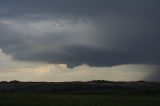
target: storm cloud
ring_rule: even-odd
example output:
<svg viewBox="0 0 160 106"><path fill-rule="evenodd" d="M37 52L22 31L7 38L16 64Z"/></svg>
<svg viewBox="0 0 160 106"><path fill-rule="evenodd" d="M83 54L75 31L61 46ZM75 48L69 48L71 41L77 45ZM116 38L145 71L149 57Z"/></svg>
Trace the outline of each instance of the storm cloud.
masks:
<svg viewBox="0 0 160 106"><path fill-rule="evenodd" d="M53 64L67 64L68 67L75 67L80 65L85 64L92 66L100 67L120 65L125 64L149 64L160 65L160 47L159 49L160 41L160 4L159 0L113 0L43 0L0 0L0 47L6 54L10 54L14 59L26 61L34 61L45 62Z"/></svg>

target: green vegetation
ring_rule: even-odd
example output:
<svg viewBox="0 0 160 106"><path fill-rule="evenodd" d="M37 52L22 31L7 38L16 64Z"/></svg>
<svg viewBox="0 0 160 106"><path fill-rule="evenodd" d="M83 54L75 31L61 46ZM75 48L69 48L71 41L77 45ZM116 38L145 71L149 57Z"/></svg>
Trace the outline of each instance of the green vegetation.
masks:
<svg viewBox="0 0 160 106"><path fill-rule="evenodd" d="M152 82L146 82L142 81L134 82L120 82L102 81L80 82L26 82L12 81L10 82L0 82L0 106L160 106L160 83Z"/></svg>
<svg viewBox="0 0 160 106"><path fill-rule="evenodd" d="M160 96L125 96L103 95L58 95L34 94L1 94L0 97L0 106L160 106Z"/></svg>

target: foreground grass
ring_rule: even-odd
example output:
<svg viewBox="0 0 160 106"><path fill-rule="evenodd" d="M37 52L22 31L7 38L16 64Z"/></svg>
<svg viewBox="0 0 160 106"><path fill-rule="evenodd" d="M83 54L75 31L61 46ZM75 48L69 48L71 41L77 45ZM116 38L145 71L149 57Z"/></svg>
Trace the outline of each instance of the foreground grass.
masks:
<svg viewBox="0 0 160 106"><path fill-rule="evenodd" d="M33 94L0 94L0 106L160 106L160 96L152 97L154 96L120 96L94 95L51 95Z"/></svg>

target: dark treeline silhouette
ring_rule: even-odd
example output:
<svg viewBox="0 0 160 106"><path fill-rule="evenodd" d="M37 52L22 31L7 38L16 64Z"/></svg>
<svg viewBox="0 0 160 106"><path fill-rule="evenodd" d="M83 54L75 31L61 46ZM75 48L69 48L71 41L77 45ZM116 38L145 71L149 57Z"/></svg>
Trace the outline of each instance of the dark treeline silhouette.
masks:
<svg viewBox="0 0 160 106"><path fill-rule="evenodd" d="M132 94L137 95L160 95L160 83L156 82L147 82L143 81L129 82L118 82L101 80L97 80L85 82L22 82L14 80L15 81L6 82L8 81L1 81L0 84L0 93L35 93L54 94L92 94L117 95L128 95Z"/></svg>

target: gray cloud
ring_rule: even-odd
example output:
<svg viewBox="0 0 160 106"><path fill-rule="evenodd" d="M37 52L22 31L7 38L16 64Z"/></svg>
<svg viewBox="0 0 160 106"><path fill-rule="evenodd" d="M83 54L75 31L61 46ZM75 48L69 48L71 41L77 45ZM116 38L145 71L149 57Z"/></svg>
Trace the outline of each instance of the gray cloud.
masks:
<svg viewBox="0 0 160 106"><path fill-rule="evenodd" d="M74 67L83 64L87 64L91 66L112 66L124 64L160 64L160 51L159 47L160 33L159 29L160 25L160 7L160 2L157 0L120 0L100 0L102 1L94 0L33 0L13 0L15 1L7 0L0 0L0 46L5 53L12 55L14 59L22 60L27 61L40 61L57 64L66 64L70 67Z"/></svg>

